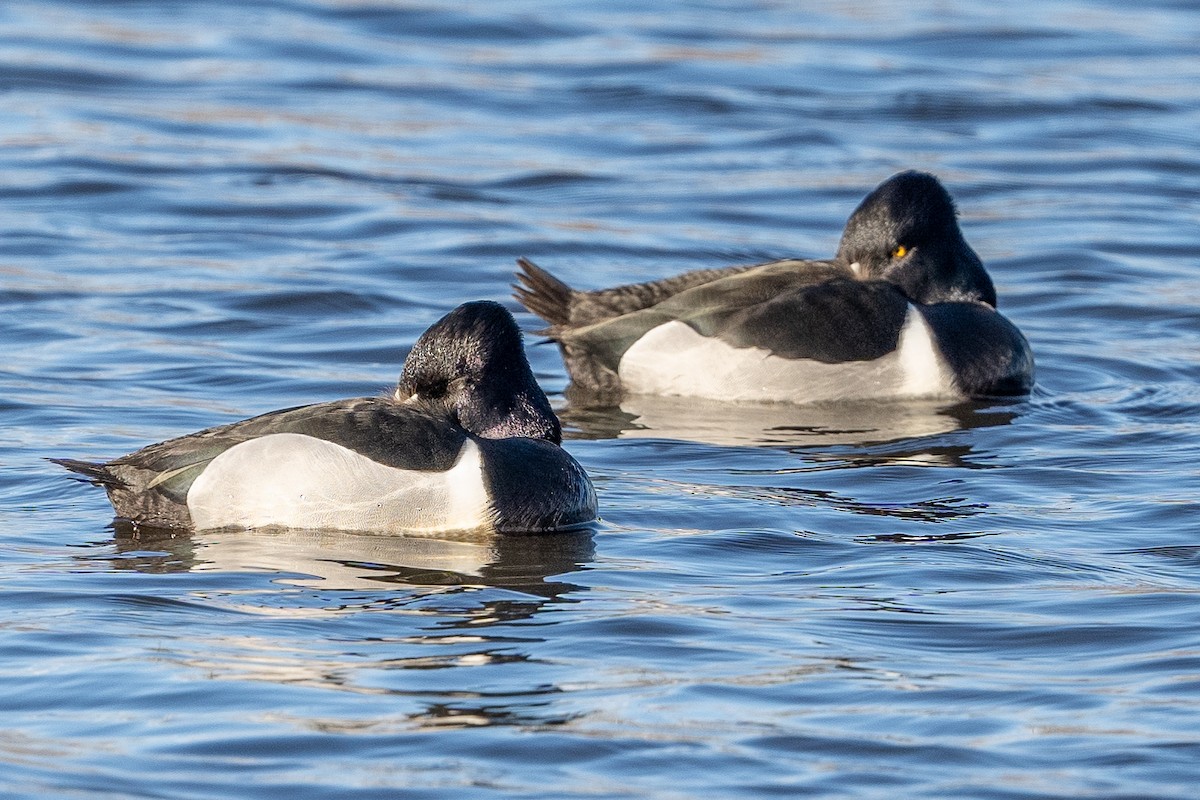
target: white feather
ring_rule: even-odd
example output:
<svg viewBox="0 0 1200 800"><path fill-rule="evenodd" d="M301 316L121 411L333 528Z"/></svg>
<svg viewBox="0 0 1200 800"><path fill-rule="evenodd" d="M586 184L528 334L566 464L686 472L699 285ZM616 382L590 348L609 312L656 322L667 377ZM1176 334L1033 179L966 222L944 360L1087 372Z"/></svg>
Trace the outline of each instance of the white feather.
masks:
<svg viewBox="0 0 1200 800"><path fill-rule="evenodd" d="M910 307L895 351L872 361L829 364L813 360L781 358L762 348L736 348L717 338L703 336L681 321L672 321L652 329L624 354L618 371L623 387L630 393L703 397L725 401L776 401L804 403L857 399L878 399L908 397L962 396L955 388L950 373L921 314Z"/></svg>
<svg viewBox="0 0 1200 800"><path fill-rule="evenodd" d="M896 354L902 378L898 395L912 397L956 394L950 370L935 343L931 329L922 314L910 306L900 333Z"/></svg>
<svg viewBox="0 0 1200 800"><path fill-rule="evenodd" d="M186 502L196 529L279 527L407 533L476 529L491 523L492 511L483 478L480 450L470 439L466 440L452 469L442 472L403 470L385 466L340 445L296 433L277 433L238 444L215 458L192 485Z"/></svg>

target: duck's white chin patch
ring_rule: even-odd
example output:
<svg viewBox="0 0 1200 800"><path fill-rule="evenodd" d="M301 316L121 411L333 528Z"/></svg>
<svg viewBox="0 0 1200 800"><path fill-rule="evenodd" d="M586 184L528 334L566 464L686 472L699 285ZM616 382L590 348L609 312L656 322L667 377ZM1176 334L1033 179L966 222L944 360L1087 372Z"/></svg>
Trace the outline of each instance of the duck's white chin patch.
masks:
<svg viewBox="0 0 1200 800"><path fill-rule="evenodd" d="M383 465L340 445L300 434L280 432L236 445L215 458L194 482L187 496L188 509L196 529L278 527L406 533L432 533L490 526L494 516L484 483L479 447L467 439L452 470L441 472L402 470Z"/></svg>
<svg viewBox="0 0 1200 800"><path fill-rule="evenodd" d="M775 401L801 403L907 397L959 396L949 370L935 345L928 326L920 313L910 307L895 351L875 360L830 364L808 359L790 359L777 356L762 348L736 348L717 338L704 337L678 320L656 327L636 342L624 355L617 370L623 387L629 393L702 397L726 401Z"/></svg>

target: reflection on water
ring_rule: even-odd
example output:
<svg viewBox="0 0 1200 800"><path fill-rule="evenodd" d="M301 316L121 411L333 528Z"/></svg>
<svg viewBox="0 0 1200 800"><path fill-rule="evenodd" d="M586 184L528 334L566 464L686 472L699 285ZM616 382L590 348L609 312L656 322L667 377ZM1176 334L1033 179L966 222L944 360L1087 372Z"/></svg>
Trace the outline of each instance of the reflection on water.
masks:
<svg viewBox="0 0 1200 800"><path fill-rule="evenodd" d="M314 530L238 531L178 531L138 528L118 520L114 524L112 568L156 573L193 571L262 572L280 575L276 583L328 590L384 590L388 585L430 587L493 586L551 598L576 588L572 584L547 580L550 576L578 571L595 556L591 531L545 536L510 536L483 534L458 539L394 536Z"/></svg>
<svg viewBox="0 0 1200 800"><path fill-rule="evenodd" d="M865 502L842 492L778 486L741 486L728 485L709 487L709 493L723 496L743 498L784 506L822 508L855 514L931 523L947 522L966 519L986 511L987 505L974 503L963 497L941 497L905 502Z"/></svg>
<svg viewBox="0 0 1200 800"><path fill-rule="evenodd" d="M878 526L950 523L953 530L924 531L919 536L964 538L975 534L962 528L989 515L989 505L974 498L967 474L941 474L946 469L992 470L1006 462L997 459L989 430L1007 427L1031 408L1027 401L959 402L920 400L801 405L778 403L717 403L689 398L640 396L625 399L619 407L570 405L560 411L569 439L643 440L649 447L626 448L632 469L648 469L642 489L674 497L729 498L746 511L749 521L770 505L787 511L775 519L788 528L808 529L815 513L825 520L841 518L847 526L868 518L876 530L851 532L861 536L894 536L895 530L878 530ZM681 507L678 516L663 515L655 524L690 528L690 510ZM932 471L927 479L913 477L904 492L894 488L902 470ZM884 469L876 478L864 479L867 470ZM622 460L612 466L627 469Z"/></svg>
<svg viewBox="0 0 1200 800"><path fill-rule="evenodd" d="M1017 415L1011 408L976 402L948 403L944 400L919 400L799 405L783 403L722 403L705 399L640 395L623 399L619 407L570 406L559 413L565 423L577 429L574 438L663 438L726 446L755 446L793 448L815 448L846 445L868 445L925 437L970 428L1007 424Z"/></svg>
<svg viewBox="0 0 1200 800"><path fill-rule="evenodd" d="M397 730L562 725L578 712L557 707L554 698L564 692L554 679L525 680L528 669L548 677L554 672L531 649L546 640L526 627L537 614L563 603L565 595L582 587L553 577L583 570L595 556L592 532L546 536L477 535L468 539L439 539L308 530L195 532L145 529L116 521L113 538L99 546L113 549L112 555L80 559L116 570L149 573L190 573L203 581L183 599L147 594L125 594L118 602L136 612L152 615L168 609L196 615L187 635L158 640L154 659L212 679L316 688L392 698L392 713L362 718L280 712L277 717L299 728L331 732L385 732ZM233 612L242 621L230 627L227 612Z"/></svg>

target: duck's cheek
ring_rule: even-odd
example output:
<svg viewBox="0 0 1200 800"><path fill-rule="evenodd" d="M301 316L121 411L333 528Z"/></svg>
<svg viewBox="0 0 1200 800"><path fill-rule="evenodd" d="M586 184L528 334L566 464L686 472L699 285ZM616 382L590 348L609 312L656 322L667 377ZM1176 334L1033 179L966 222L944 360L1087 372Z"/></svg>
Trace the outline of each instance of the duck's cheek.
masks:
<svg viewBox="0 0 1200 800"><path fill-rule="evenodd" d="M414 533L473 529L490 525L493 514L484 483L478 446L467 439L452 469L441 471L404 470L383 465L341 445L300 434L278 433L244 442L220 454L193 483L186 501L194 526L199 529L280 527Z"/></svg>

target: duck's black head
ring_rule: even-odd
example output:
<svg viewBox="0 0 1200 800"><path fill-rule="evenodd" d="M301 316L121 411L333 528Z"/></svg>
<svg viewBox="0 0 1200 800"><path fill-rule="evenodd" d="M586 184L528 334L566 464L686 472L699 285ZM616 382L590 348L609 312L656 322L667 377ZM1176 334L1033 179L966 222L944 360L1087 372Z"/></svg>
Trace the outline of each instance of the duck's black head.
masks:
<svg viewBox="0 0 1200 800"><path fill-rule="evenodd" d="M395 400L452 417L466 430L480 437L494 439L526 437L561 443L561 428L547 398L535 379L524 352L520 331L509 312L496 302L474 301L459 306L434 324L420 336L406 359L395 394Z"/></svg>
<svg viewBox="0 0 1200 800"><path fill-rule="evenodd" d="M966 242L958 225L956 211L952 198L936 177L927 173L907 170L887 179L864 199L849 218L838 249L837 258L847 264L862 279L886 280L900 287L911 300L924 304L950 301L979 301L996 307L995 289L978 256Z"/></svg>

